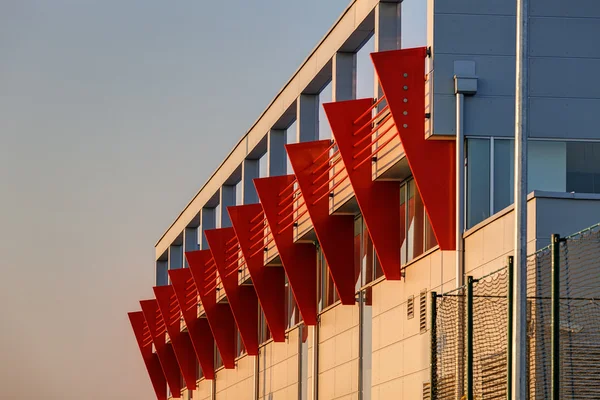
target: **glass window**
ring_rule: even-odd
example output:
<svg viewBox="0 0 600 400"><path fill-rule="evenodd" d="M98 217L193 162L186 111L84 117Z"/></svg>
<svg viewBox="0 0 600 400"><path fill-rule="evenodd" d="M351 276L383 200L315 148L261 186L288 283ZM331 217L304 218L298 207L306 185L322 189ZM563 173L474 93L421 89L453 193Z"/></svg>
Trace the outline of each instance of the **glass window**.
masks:
<svg viewBox="0 0 600 400"><path fill-rule="evenodd" d="M271 338L271 334L263 311L261 307L260 309L259 322L259 343L262 343L261 344L266 342Z"/></svg>
<svg viewBox="0 0 600 400"><path fill-rule="evenodd" d="M319 312L338 301L339 297L332 278L324 256L318 245L317 246L317 260L318 282L318 294Z"/></svg>
<svg viewBox="0 0 600 400"><path fill-rule="evenodd" d="M569 192L584 193L600 193L600 142L568 142L566 149L566 165L567 169L566 178L566 190Z"/></svg>
<svg viewBox="0 0 600 400"><path fill-rule="evenodd" d="M528 140L528 193L535 190L555 192L600 193L600 142ZM466 178L467 192L467 229L491 215L511 205L514 201L514 139L491 138L489 139L468 139L467 144L467 174Z"/></svg>
<svg viewBox="0 0 600 400"><path fill-rule="evenodd" d="M285 281L285 301L287 328L291 328L297 325L301 321L299 310L289 283L288 279L286 274Z"/></svg>
<svg viewBox="0 0 600 400"><path fill-rule="evenodd" d="M466 182L467 188L466 205L467 209L466 216L467 229L482 221L490 216L490 139L470 139L467 141L466 152L467 161Z"/></svg>
<svg viewBox="0 0 600 400"><path fill-rule="evenodd" d="M509 206L514 202L514 139L493 139L493 157L494 161L493 170L494 183L493 196L493 212L496 213Z"/></svg>
<svg viewBox="0 0 600 400"><path fill-rule="evenodd" d="M222 367L224 364L217 346L216 347L216 343L214 346L215 359L214 366L215 364L215 369Z"/></svg>
<svg viewBox="0 0 600 400"><path fill-rule="evenodd" d="M405 219L401 223L405 233L403 242L400 247L401 255L401 264L403 265L424 253L437 245L437 241L422 200L415 183L413 179L410 179L402 184L400 190L400 209L401 217Z"/></svg>

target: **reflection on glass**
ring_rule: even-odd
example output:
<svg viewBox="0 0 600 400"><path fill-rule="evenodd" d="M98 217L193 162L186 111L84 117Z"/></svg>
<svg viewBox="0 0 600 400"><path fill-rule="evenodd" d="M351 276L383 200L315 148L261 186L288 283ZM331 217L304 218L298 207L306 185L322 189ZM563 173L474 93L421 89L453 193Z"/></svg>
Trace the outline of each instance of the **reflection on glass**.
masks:
<svg viewBox="0 0 600 400"><path fill-rule="evenodd" d="M467 229L482 221L490 216L490 141L487 139L468 139L466 148L467 156L467 197L466 201L467 209Z"/></svg>
<svg viewBox="0 0 600 400"><path fill-rule="evenodd" d="M493 200L494 204L493 209L494 213L498 212L512 204L514 201L514 139L508 139L504 140L498 139L494 139L494 164L493 168L494 182Z"/></svg>

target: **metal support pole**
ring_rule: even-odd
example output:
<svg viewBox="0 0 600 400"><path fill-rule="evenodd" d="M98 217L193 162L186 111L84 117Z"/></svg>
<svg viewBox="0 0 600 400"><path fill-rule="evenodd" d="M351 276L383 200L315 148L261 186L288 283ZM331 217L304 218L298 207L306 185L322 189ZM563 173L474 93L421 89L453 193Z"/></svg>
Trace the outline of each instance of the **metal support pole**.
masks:
<svg viewBox="0 0 600 400"><path fill-rule="evenodd" d="M552 345L551 366L551 372L552 400L559 400L560 396L560 245L561 239L559 234L553 234L551 237L551 243L552 289L551 297L552 305L552 324L551 341Z"/></svg>
<svg viewBox="0 0 600 400"><path fill-rule="evenodd" d="M430 340L430 386L431 400L437 400L437 328L436 324L437 318L437 294L434 290L431 293L431 303Z"/></svg>
<svg viewBox="0 0 600 400"><path fill-rule="evenodd" d="M529 0L516 0L516 76L515 99L515 166L514 170L515 228L515 247L514 303L512 387L512 399L521 400L526 398L527 389L527 357L526 348L527 338L526 334L527 278L527 154L528 74L528 22Z"/></svg>
<svg viewBox="0 0 600 400"><path fill-rule="evenodd" d="M463 238L464 226L464 139L464 94L457 92L456 95L456 181L457 185L456 190L456 270L456 287L462 287L464 283L464 242Z"/></svg>
<svg viewBox="0 0 600 400"><path fill-rule="evenodd" d="M467 281L467 322L466 333L467 337L466 344L466 353L467 357L466 364L466 378L467 382L466 395L467 400L474 400L473 393L473 286L474 280L472 276L468 276Z"/></svg>
<svg viewBox="0 0 600 400"><path fill-rule="evenodd" d="M512 400L512 394L511 390L512 384L512 373L511 375L513 359L512 351L513 331L513 308L514 294L513 290L514 280L514 260L513 256L508 256L507 265L508 284L507 291L507 310L508 314L507 323L507 374L507 400Z"/></svg>

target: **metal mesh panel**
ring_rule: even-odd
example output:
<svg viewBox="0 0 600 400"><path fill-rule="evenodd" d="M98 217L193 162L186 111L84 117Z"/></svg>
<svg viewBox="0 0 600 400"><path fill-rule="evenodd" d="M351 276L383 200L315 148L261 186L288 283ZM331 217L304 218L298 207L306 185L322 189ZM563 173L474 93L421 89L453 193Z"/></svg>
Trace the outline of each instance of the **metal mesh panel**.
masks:
<svg viewBox="0 0 600 400"><path fill-rule="evenodd" d="M560 319L559 323L560 347L560 399L600 399L600 226L596 225L568 237L559 245L560 285ZM529 341L530 367L529 375L531 399L545 399L551 397L551 368L552 352L551 348L552 304L551 296L552 256L549 246L530 256L528 262Z"/></svg>
<svg viewBox="0 0 600 400"><path fill-rule="evenodd" d="M560 279L559 314L559 361L560 399L600 399L600 224L570 236L560 242L558 262ZM473 282L472 342L473 399L506 399L507 384L508 324L508 298L509 282L508 269L505 268ZM468 303L467 292L464 287L438 296L432 309L435 318L432 341L432 399L460 399L467 390L467 365ZM529 256L527 266L527 349L529 362L528 379L530 400L552 398L552 324L553 320L552 285L552 256L551 247L546 247Z"/></svg>
<svg viewBox="0 0 600 400"><path fill-rule="evenodd" d="M436 333L435 342L436 348L431 350L435 352L434 379L432 393L432 399L453 400L462 396L463 389L464 363L464 343L460 335L464 335L464 288L443 295L436 298Z"/></svg>
<svg viewBox="0 0 600 400"><path fill-rule="evenodd" d="M505 399L507 386L508 313L508 271L504 269L498 272L478 280L473 285L473 389L474 399Z"/></svg>

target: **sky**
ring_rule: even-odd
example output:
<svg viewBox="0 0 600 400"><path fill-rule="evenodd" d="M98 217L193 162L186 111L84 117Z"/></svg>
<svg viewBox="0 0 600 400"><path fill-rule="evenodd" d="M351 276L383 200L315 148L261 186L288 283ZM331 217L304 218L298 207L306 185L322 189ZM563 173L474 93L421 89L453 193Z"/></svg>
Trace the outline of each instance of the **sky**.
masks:
<svg viewBox="0 0 600 400"><path fill-rule="evenodd" d="M0 255L0 399L150 399L154 396L126 314L139 308L138 300L151 297L154 280L154 244L277 93L348 4L349 0L164 1L150 0L0 0Z"/></svg>

